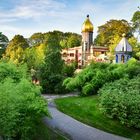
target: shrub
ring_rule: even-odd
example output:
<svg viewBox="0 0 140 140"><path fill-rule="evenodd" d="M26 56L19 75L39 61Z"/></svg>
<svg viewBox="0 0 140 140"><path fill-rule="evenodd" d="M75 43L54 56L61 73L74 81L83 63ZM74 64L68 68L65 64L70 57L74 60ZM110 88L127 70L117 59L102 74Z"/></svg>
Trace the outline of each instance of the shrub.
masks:
<svg viewBox="0 0 140 140"><path fill-rule="evenodd" d="M74 90L77 89L81 92L81 96L83 93L84 97L86 95L96 94L101 87L106 83L112 82L119 79L127 77L127 78L131 79L135 77L136 76L140 75L140 63L136 61L133 61L133 58L131 61L126 64L115 64L97 63L92 63L92 64L88 66L79 73L73 78L72 78L66 82L64 82L65 87L70 90ZM90 87L90 92L84 89L87 88L86 84L89 83L90 83L91 86Z"/></svg>
<svg viewBox="0 0 140 140"><path fill-rule="evenodd" d="M87 83L82 89L82 95L91 95L93 91L93 87L91 83Z"/></svg>
<svg viewBox="0 0 140 140"><path fill-rule="evenodd" d="M64 64L63 71L62 71L64 75L64 76L69 77L75 76L74 75L74 73L76 69L76 63L75 62L68 65Z"/></svg>
<svg viewBox="0 0 140 140"><path fill-rule="evenodd" d="M25 140L30 140L35 132L39 122L44 116L48 115L47 106L46 101L40 95L40 88L33 85L27 80L25 79L21 79L19 83L15 83L12 79L5 79L2 84L1 82L0 85L0 135L4 136L4 137Z"/></svg>
<svg viewBox="0 0 140 140"><path fill-rule="evenodd" d="M11 63L12 62L7 63L3 62L0 62L0 81L1 83L4 79L8 78L12 78L14 81L15 82L19 82L21 78L29 78L29 76L27 74L27 66L25 65L20 65L16 67L15 64Z"/></svg>
<svg viewBox="0 0 140 140"><path fill-rule="evenodd" d="M100 101L100 107L102 111L110 117L119 119L122 124L126 124L128 126L133 126L137 128L140 128L140 89L140 77L136 77L133 79L121 79L116 81L112 83L105 84L99 91L100 96L101 94Z"/></svg>

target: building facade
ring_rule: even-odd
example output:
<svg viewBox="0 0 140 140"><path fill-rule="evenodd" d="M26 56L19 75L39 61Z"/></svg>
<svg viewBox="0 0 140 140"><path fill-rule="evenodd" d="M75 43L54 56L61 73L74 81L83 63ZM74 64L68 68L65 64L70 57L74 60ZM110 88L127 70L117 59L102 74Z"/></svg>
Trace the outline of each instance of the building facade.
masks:
<svg viewBox="0 0 140 140"><path fill-rule="evenodd" d="M123 37L119 43L116 47L115 49L115 53L116 63L125 63L131 58L132 52L132 46L130 45L125 37L125 34L123 34Z"/></svg>
<svg viewBox="0 0 140 140"><path fill-rule="evenodd" d="M78 63L78 67L80 68L85 65L89 64L91 61L106 62L107 60L107 52L110 50L106 47L98 46L94 46L93 43L93 31L94 27L89 18L89 15L87 15L86 19L83 24L82 27L82 45L77 47L65 49L62 50L62 57L65 62L65 63L70 64L72 62L76 62Z"/></svg>

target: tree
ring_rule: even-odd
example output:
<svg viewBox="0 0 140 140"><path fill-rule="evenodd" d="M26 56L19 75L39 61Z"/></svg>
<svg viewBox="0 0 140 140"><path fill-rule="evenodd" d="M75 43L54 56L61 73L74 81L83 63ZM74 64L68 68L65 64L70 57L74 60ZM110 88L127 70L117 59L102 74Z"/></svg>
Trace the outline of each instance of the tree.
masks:
<svg viewBox="0 0 140 140"><path fill-rule="evenodd" d="M136 55L139 59L140 61L140 51L136 53Z"/></svg>
<svg viewBox="0 0 140 140"><path fill-rule="evenodd" d="M26 40L23 36L19 35L15 35L15 36L9 43L6 49L6 52L4 57L5 57L17 64L19 63L23 63L25 58L25 52L24 52L27 47L29 47L29 46Z"/></svg>
<svg viewBox="0 0 140 140"><path fill-rule="evenodd" d="M119 40L122 36L123 33L125 33L128 38L132 36L132 29L128 22L125 20L111 20L109 21L103 25L98 27L98 34L94 41L96 45L98 45L105 46L105 45L110 47L111 46L114 44L114 41L117 42L116 39Z"/></svg>
<svg viewBox="0 0 140 140"><path fill-rule="evenodd" d="M26 48L25 53L25 58L24 62L26 62L29 69L33 68L32 67L37 70L38 68L39 70L40 65L42 65L44 61L45 56L45 52L46 48L44 44L40 44L39 46L34 47L30 47Z"/></svg>
<svg viewBox="0 0 140 140"><path fill-rule="evenodd" d="M3 35L0 31L0 59L4 53L9 41L7 37L8 36Z"/></svg>
<svg viewBox="0 0 140 140"><path fill-rule="evenodd" d="M64 39L60 41L60 46L61 44L62 49L67 48L68 48L67 45L68 39Z"/></svg>
<svg viewBox="0 0 140 140"><path fill-rule="evenodd" d="M44 42L44 35L41 33L35 33L29 38L31 45L31 46L35 46L39 45Z"/></svg>
<svg viewBox="0 0 140 140"><path fill-rule="evenodd" d="M39 124L43 117L48 116L47 105L45 100L41 96L40 87L32 84L26 67L21 65L17 66L11 63L7 63L1 62L0 65L0 135L6 140L32 140L32 138L36 133Z"/></svg>
<svg viewBox="0 0 140 140"><path fill-rule="evenodd" d="M60 54L61 48L59 43L59 39L55 36L57 35L50 35L48 38L47 43L47 47L45 56L45 60L44 64L40 70L41 86L43 87L43 91L49 93L60 93L62 90L62 84L63 76L62 72L63 66L63 61L61 57L61 52Z"/></svg>
<svg viewBox="0 0 140 140"><path fill-rule="evenodd" d="M46 41L50 35L55 35L53 36L57 37L60 42L60 44L61 48L65 49L63 48L73 47L81 45L81 35L74 33L68 32L64 33L60 31L55 31L51 32L48 32L44 34L44 37Z"/></svg>
<svg viewBox="0 0 140 140"><path fill-rule="evenodd" d="M134 31L138 31L140 35L140 11L139 10L134 13L131 21L132 21L132 23Z"/></svg>
<svg viewBox="0 0 140 140"><path fill-rule="evenodd" d="M67 46L68 48L77 47L75 46L80 46L81 44L81 39L79 38L75 35L71 35L68 39Z"/></svg>

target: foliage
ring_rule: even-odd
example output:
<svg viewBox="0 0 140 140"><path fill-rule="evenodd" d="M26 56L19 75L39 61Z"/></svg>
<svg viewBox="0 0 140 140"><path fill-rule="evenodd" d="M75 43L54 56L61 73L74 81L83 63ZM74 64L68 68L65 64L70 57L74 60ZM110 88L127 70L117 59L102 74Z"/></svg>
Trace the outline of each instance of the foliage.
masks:
<svg viewBox="0 0 140 140"><path fill-rule="evenodd" d="M122 36L123 33L125 33L127 37L131 37L132 35L132 31L131 27L127 21L125 20L111 20L109 21L103 25L98 27L98 34L96 38L95 39L95 44L98 45L104 46L108 46L113 53L114 48L117 44Z"/></svg>
<svg viewBox="0 0 140 140"><path fill-rule="evenodd" d="M4 57L5 57L12 61L16 64L20 63L24 63L25 55L24 53L25 49L25 48L29 47L29 46L26 40L23 36L19 35L16 35L9 43L6 49L6 52Z"/></svg>
<svg viewBox="0 0 140 140"><path fill-rule="evenodd" d="M120 124L117 120L108 118L107 116L103 114L99 107L99 96L97 95L93 95L95 96L85 97L70 97L58 99L55 99L55 103L56 103L58 109L63 112L84 123L92 126L105 131L119 135L121 135L129 138L135 140L139 140L140 138L140 131L132 128L129 128L125 126Z"/></svg>
<svg viewBox="0 0 140 140"><path fill-rule="evenodd" d="M73 76L76 69L76 62L74 62L70 64L64 64L63 71L61 72L65 75L64 76L68 77L72 77Z"/></svg>
<svg viewBox="0 0 140 140"><path fill-rule="evenodd" d="M79 38L79 37L75 35L71 35L68 39L67 44L68 48L77 47L75 46L80 46L81 42L81 38Z"/></svg>
<svg viewBox="0 0 140 140"><path fill-rule="evenodd" d="M101 98L100 105L101 109L104 113L108 115L112 118L117 118L122 124L126 124L128 126L132 126L138 128L140 128L140 105L139 107L140 103L140 78L138 77L133 78L135 79L121 79L112 83L108 84L106 84L101 88L99 92L101 95L100 100Z"/></svg>
<svg viewBox="0 0 140 140"><path fill-rule="evenodd" d="M7 37L8 36L6 36L0 32L0 58L1 58L5 51L5 49L9 41Z"/></svg>
<svg viewBox="0 0 140 140"><path fill-rule="evenodd" d="M81 42L81 35L74 33L68 32L64 33L60 31L54 31L52 32L48 32L44 34L45 41L46 40L48 40L49 36L53 35L54 36L57 38L60 43L61 48L64 48L62 49L66 48L78 46L80 46Z"/></svg>
<svg viewBox="0 0 140 140"><path fill-rule="evenodd" d="M32 140L67 140L67 138L52 128L48 127L45 123L44 125L44 121L42 121L38 126L37 131Z"/></svg>
<svg viewBox="0 0 140 140"><path fill-rule="evenodd" d="M136 31L140 32L140 11L139 10L137 11L133 14L132 20L131 20L133 24L133 29Z"/></svg>
<svg viewBox="0 0 140 140"><path fill-rule="evenodd" d="M139 59L140 61L140 51L136 53L136 55Z"/></svg>
<svg viewBox="0 0 140 140"><path fill-rule="evenodd" d="M25 60L24 60L27 64L28 68L31 69L32 67L37 70L38 68L39 70L40 64L41 66L44 62L45 55L45 51L46 49L45 44L40 44L39 46L27 48L25 51Z"/></svg>
<svg viewBox="0 0 140 140"><path fill-rule="evenodd" d="M29 39L31 47L32 46L38 46L44 42L44 35L41 33L34 33Z"/></svg>
<svg viewBox="0 0 140 140"><path fill-rule="evenodd" d="M136 58L136 56L137 58L136 53L140 51L140 47L138 45L137 39L134 37L132 37L128 39L128 41L132 47L133 53L132 51L132 56Z"/></svg>
<svg viewBox="0 0 140 140"><path fill-rule="evenodd" d="M92 63L92 64L88 66L79 73L74 77L70 79L69 80L65 79L63 84L66 88L67 89L72 91L76 89L78 89L81 93L81 95L87 95L96 94L99 89L106 83L108 82L112 82L118 79L120 79L124 77L132 78L138 75L140 75L140 65L138 61L136 59L132 58L127 64L116 64L98 63Z"/></svg>
<svg viewBox="0 0 140 140"><path fill-rule="evenodd" d="M11 79L5 79L4 83L0 83L0 127L0 135L4 136L5 137L18 139L25 140L29 140L31 139L33 134L36 132L37 124L40 123L40 119L48 114L46 107L46 103L44 99L40 95L40 88L33 85L29 81L25 79L21 79L19 83L13 83L15 82Z"/></svg>
<svg viewBox="0 0 140 140"><path fill-rule="evenodd" d="M107 71L109 74L108 70L104 70L108 67L109 64L103 63L92 63L91 65L87 67L82 71L76 75L77 76L68 81L70 82L65 82L65 81L64 79L64 84L66 88L66 89L71 90L77 89L84 95L93 94L93 93L95 94L96 93L98 88L104 83L101 82L106 82L105 80L109 79L109 76L107 79Z"/></svg>
<svg viewBox="0 0 140 140"><path fill-rule="evenodd" d="M10 78L14 80L14 82L18 83L20 80L20 79L24 78L29 79L29 76L27 74L27 66L25 65L20 65L16 67L15 64L9 62L9 63L4 62L0 62L0 82L3 82L6 78Z"/></svg>
<svg viewBox="0 0 140 140"><path fill-rule="evenodd" d="M52 35L48 38L47 43L47 48L46 52L45 63L43 65L40 70L41 86L43 87L43 91L49 93L60 93L62 89L61 85L62 85L63 76L62 73L63 65L63 61L61 57L61 52L60 54L61 49L59 44L59 40L53 35ZM60 92L59 90L60 88Z"/></svg>

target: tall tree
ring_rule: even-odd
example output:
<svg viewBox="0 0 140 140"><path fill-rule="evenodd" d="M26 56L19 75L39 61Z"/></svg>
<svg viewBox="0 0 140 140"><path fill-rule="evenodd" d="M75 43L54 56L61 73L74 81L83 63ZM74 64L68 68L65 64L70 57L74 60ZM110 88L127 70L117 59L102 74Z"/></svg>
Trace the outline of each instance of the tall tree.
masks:
<svg viewBox="0 0 140 140"><path fill-rule="evenodd" d="M76 35L71 35L68 39L68 40L67 44L68 48L79 46L81 45L81 38Z"/></svg>
<svg viewBox="0 0 140 140"><path fill-rule="evenodd" d="M29 47L29 46L26 39L22 36L20 35L15 35L15 36L9 43L6 49L5 55L4 57L8 58L8 59L13 61L13 62L17 64L19 63L23 63L25 58L25 51L24 53L25 48Z"/></svg>
<svg viewBox="0 0 140 140"><path fill-rule="evenodd" d="M129 23L125 20L111 20L109 21L103 25L98 27L98 34L94 41L96 45L107 46L111 47L109 46L113 45L114 41L117 42L116 39L118 39L118 42L122 36L123 33L127 34L126 35L126 37L131 37L132 35L132 29Z"/></svg>
<svg viewBox="0 0 140 140"><path fill-rule="evenodd" d="M40 65L42 65L44 61L45 55L45 50L46 48L44 44L40 44L39 46L34 47L30 47L26 48L25 53L25 60L24 61L26 62L29 69L34 68L35 70L39 69Z"/></svg>
<svg viewBox="0 0 140 140"><path fill-rule="evenodd" d="M2 35L2 32L0 32L0 59L4 53L9 41L7 37L7 35L6 37L3 33Z"/></svg>
<svg viewBox="0 0 140 140"><path fill-rule="evenodd" d="M31 46L35 46L39 45L44 42L44 35L41 33L34 33L29 39L30 44Z"/></svg>
<svg viewBox="0 0 140 140"><path fill-rule="evenodd" d="M40 78L41 76L41 84L44 90L44 92L51 93L59 93L61 89L62 85L62 80L63 78L62 73L63 65L63 61L61 57L61 49L60 45L59 40L56 35L51 35L48 37L47 44L47 48L45 57L45 61L40 73L41 73Z"/></svg>
<svg viewBox="0 0 140 140"><path fill-rule="evenodd" d="M138 31L140 35L140 10L139 10L134 13L131 21L132 21L132 23L134 31Z"/></svg>

